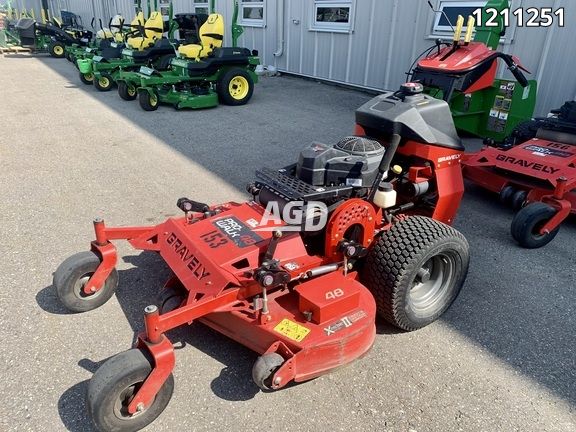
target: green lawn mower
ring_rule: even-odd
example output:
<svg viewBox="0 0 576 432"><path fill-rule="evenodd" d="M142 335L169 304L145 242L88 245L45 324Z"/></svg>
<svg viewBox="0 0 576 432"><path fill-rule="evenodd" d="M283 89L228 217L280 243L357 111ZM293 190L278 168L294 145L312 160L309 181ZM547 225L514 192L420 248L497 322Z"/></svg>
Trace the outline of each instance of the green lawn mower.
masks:
<svg viewBox="0 0 576 432"><path fill-rule="evenodd" d="M251 99L255 83L259 82L255 69L260 63L257 52L246 48L230 47L222 47L224 36L224 18L218 14L211 14L206 22L200 29L200 44L189 44L180 46L177 51L178 56L172 60L168 71L162 72L144 66L136 73L122 73L118 81L118 91L121 98L131 100L138 98L140 106L147 111L155 111L161 103L171 104L178 109L188 108L197 109L214 107L221 103L229 105L244 105ZM233 45L237 45L238 30L233 28ZM236 9L234 20L236 23L237 7Z"/></svg>
<svg viewBox="0 0 576 432"><path fill-rule="evenodd" d="M65 58L77 66L77 61L84 59L91 58L107 49L111 48L112 44L124 44L124 18L120 15L116 15L110 19L108 27L103 27L101 19L99 20L100 28L96 33L95 39L87 46L83 46L76 44L74 44L65 48ZM93 18L91 26L94 29L95 18ZM119 52L116 56L120 56Z"/></svg>
<svg viewBox="0 0 576 432"><path fill-rule="evenodd" d="M464 39L461 40L465 18L459 15L455 30L453 41L449 43L437 40L436 45L430 48L424 57L416 62L416 67L409 72L408 80L422 83L425 87L425 92L436 98L444 100L449 103L457 130L501 143L521 123L531 119L535 108L537 93L537 81L516 76L520 70L528 72L521 64L517 57L499 51L500 39L505 36L506 28L500 13L495 20L498 26L488 26L489 17L488 10L501 12L510 6L508 0L489 0L483 8L481 25L474 30L475 19L470 15ZM498 68L498 60L502 60L517 80L497 78ZM443 25L451 25L449 17L442 14Z"/></svg>

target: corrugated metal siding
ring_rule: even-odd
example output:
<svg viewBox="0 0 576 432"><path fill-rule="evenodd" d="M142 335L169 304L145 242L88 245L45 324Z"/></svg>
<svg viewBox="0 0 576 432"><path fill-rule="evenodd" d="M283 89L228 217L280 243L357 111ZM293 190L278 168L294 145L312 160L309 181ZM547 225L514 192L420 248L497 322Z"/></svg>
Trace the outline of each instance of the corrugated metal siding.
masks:
<svg viewBox="0 0 576 432"><path fill-rule="evenodd" d="M285 39L283 56L276 58L272 55L278 48L277 33L278 29L277 10L278 0L267 0L265 12L266 27L247 27L239 42L245 46L259 51L264 64L274 65L283 71L375 89L395 89L405 80L405 73L416 56L433 44L432 25L434 17L425 0L356 0L355 7L354 32L348 33L319 32L310 30L313 0L284 0L284 21ZM576 68L576 57L567 51L573 44L574 31L570 28L576 24L576 2L567 0L514 0L516 5L520 4L524 7L566 7L566 28L509 28L509 35L514 34L514 41L500 47L503 51L517 55L538 80L540 85L537 114L541 116L564 101L576 97L576 82L573 72ZM81 14L84 23L89 23L93 14L92 1L96 7L96 14L104 15L114 9L131 20L133 13L133 0L61 0L71 11ZM229 29L233 8L233 0L217 0L217 9L225 16ZM174 0L175 13L193 11L193 0ZM227 31L225 41L228 45L232 39ZM502 75L510 77L509 73L502 67ZM102 16L105 21L109 16Z"/></svg>

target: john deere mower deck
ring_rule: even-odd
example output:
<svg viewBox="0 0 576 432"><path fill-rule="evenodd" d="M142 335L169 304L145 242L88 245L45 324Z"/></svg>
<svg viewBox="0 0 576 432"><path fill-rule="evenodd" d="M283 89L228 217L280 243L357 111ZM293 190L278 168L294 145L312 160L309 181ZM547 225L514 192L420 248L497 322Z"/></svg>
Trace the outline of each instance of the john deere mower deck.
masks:
<svg viewBox="0 0 576 432"><path fill-rule="evenodd" d="M172 218L156 226L109 228L100 219L94 221L96 237L90 250L67 258L54 273L54 284L59 298L70 311L83 312L103 305L113 294L118 282L116 249L112 241L124 239L137 249L157 251L173 272L159 295L157 304L145 308L145 328L134 348L110 359L95 373L89 385L87 405L93 421L100 430L135 431L151 423L167 406L173 391L174 348L166 336L168 330L198 320L260 354L252 373L255 383L264 390L277 390L290 383L310 380L365 355L374 343L376 313L403 330L416 330L433 322L454 302L466 277L469 259L468 244L462 235L446 224L453 222L464 190L459 158L464 154L446 103L423 94L420 84L407 84L398 92L379 96L357 110L357 136L345 138L336 145L313 143L301 152L298 163L281 170L263 169L256 173L256 181L247 187L254 200L244 203L228 203L210 206L184 198L177 201L185 216Z"/></svg>
<svg viewBox="0 0 576 432"><path fill-rule="evenodd" d="M572 213L576 213L576 102L567 102L561 109L553 111L554 117L533 120L519 125L510 138L504 145L498 148L486 146L479 152L466 155L463 164L465 177L477 184L489 190L500 194L501 201L511 205L518 211L512 223L511 232L513 237L522 246L528 248L539 248L549 243L557 235L561 223Z"/></svg>

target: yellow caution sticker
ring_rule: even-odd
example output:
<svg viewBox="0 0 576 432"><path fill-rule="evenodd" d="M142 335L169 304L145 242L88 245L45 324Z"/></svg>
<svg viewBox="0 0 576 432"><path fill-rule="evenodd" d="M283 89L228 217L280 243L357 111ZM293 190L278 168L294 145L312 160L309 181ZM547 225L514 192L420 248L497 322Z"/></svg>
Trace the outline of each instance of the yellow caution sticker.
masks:
<svg viewBox="0 0 576 432"><path fill-rule="evenodd" d="M299 342L301 341L309 334L311 330L299 324L288 319L284 319L279 324L278 323L274 329L277 332L292 340Z"/></svg>

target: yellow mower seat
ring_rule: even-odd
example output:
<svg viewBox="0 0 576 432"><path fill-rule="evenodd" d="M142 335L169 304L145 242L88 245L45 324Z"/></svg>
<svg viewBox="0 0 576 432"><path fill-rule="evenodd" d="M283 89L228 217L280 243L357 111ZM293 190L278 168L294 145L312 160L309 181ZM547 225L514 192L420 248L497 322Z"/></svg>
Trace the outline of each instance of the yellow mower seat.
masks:
<svg viewBox="0 0 576 432"><path fill-rule="evenodd" d="M218 48L222 46L224 37L224 19L222 15L218 14L210 14L206 22L201 27L199 31L201 45L195 44L182 45L178 49L179 54L183 57L197 60L209 56L215 48Z"/></svg>
<svg viewBox="0 0 576 432"><path fill-rule="evenodd" d="M127 44L130 48L137 50L142 50L154 45L157 40L162 38L164 24L162 16L159 12L153 12L150 17L146 22L144 26L145 37L136 37L128 39Z"/></svg>

